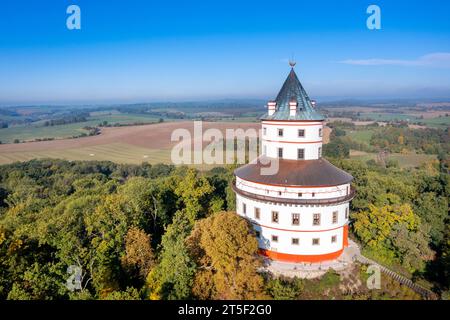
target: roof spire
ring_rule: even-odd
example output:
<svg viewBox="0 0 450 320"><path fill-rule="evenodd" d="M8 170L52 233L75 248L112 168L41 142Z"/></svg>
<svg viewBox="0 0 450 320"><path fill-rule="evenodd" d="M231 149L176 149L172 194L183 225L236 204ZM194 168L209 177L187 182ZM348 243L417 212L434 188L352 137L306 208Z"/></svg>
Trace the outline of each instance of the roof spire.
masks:
<svg viewBox="0 0 450 320"><path fill-rule="evenodd" d="M294 53L291 54L291 59L289 59L289 65L292 67L290 68L294 68L296 64L296 62L294 58Z"/></svg>

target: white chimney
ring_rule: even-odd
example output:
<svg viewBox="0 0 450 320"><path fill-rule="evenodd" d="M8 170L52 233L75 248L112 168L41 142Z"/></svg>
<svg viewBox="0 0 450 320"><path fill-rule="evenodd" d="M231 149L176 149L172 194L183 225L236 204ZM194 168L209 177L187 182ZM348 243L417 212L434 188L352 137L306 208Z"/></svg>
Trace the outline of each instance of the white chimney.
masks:
<svg viewBox="0 0 450 320"><path fill-rule="evenodd" d="M274 114L276 110L276 102L274 101L269 101L268 104L268 115L270 116Z"/></svg>
<svg viewBox="0 0 450 320"><path fill-rule="evenodd" d="M294 101L290 101L289 104L290 116L294 116L296 115L297 107L297 101L293 100Z"/></svg>

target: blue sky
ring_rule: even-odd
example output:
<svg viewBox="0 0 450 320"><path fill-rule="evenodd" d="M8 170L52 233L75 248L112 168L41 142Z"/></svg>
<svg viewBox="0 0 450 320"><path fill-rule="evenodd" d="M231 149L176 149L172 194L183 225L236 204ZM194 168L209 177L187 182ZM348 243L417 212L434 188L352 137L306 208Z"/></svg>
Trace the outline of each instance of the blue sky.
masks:
<svg viewBox="0 0 450 320"><path fill-rule="evenodd" d="M318 98L450 98L450 2L437 0L417 1L363 1L300 1L244 1L227 0L222 1L82 0L5 0L0 3L0 104L52 103L56 104L199 100L231 98L273 98L289 71L287 60L293 55L297 62L296 71L310 96ZM81 9L81 30L67 30L66 25L66 7L76 3ZM381 30L370 30L366 28L367 8L371 3L381 7Z"/></svg>

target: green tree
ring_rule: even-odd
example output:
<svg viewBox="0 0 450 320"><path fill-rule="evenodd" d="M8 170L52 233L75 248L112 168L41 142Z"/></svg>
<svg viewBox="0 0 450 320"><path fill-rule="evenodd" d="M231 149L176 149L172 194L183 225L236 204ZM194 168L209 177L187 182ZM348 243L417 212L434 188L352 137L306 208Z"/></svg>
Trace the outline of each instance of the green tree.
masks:
<svg viewBox="0 0 450 320"><path fill-rule="evenodd" d="M162 238L161 245L161 251L158 265L149 273L147 280L147 286L150 299L186 299L191 297L191 289L196 268L196 264L190 256L186 246L185 241L191 230L191 223L188 218L185 211L178 211L175 215L172 224L168 226L166 231Z"/></svg>

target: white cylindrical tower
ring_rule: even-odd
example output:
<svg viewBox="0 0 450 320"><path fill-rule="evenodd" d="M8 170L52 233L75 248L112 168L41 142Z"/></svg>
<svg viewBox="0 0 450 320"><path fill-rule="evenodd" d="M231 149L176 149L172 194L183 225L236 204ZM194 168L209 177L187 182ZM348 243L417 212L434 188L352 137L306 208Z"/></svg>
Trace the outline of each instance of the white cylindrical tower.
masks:
<svg viewBox="0 0 450 320"><path fill-rule="evenodd" d="M256 162L243 166L235 171L236 182L233 187L236 194L236 208L238 214L249 220L255 230L261 254L275 260L295 262L318 262L336 259L348 243L349 202L355 194L350 185L352 177L322 158L322 141L324 117L316 110L314 104L309 98L292 68L276 99L268 103L268 112L262 119L262 154ZM278 170L271 175L264 174L263 170L267 163L278 161Z"/></svg>

